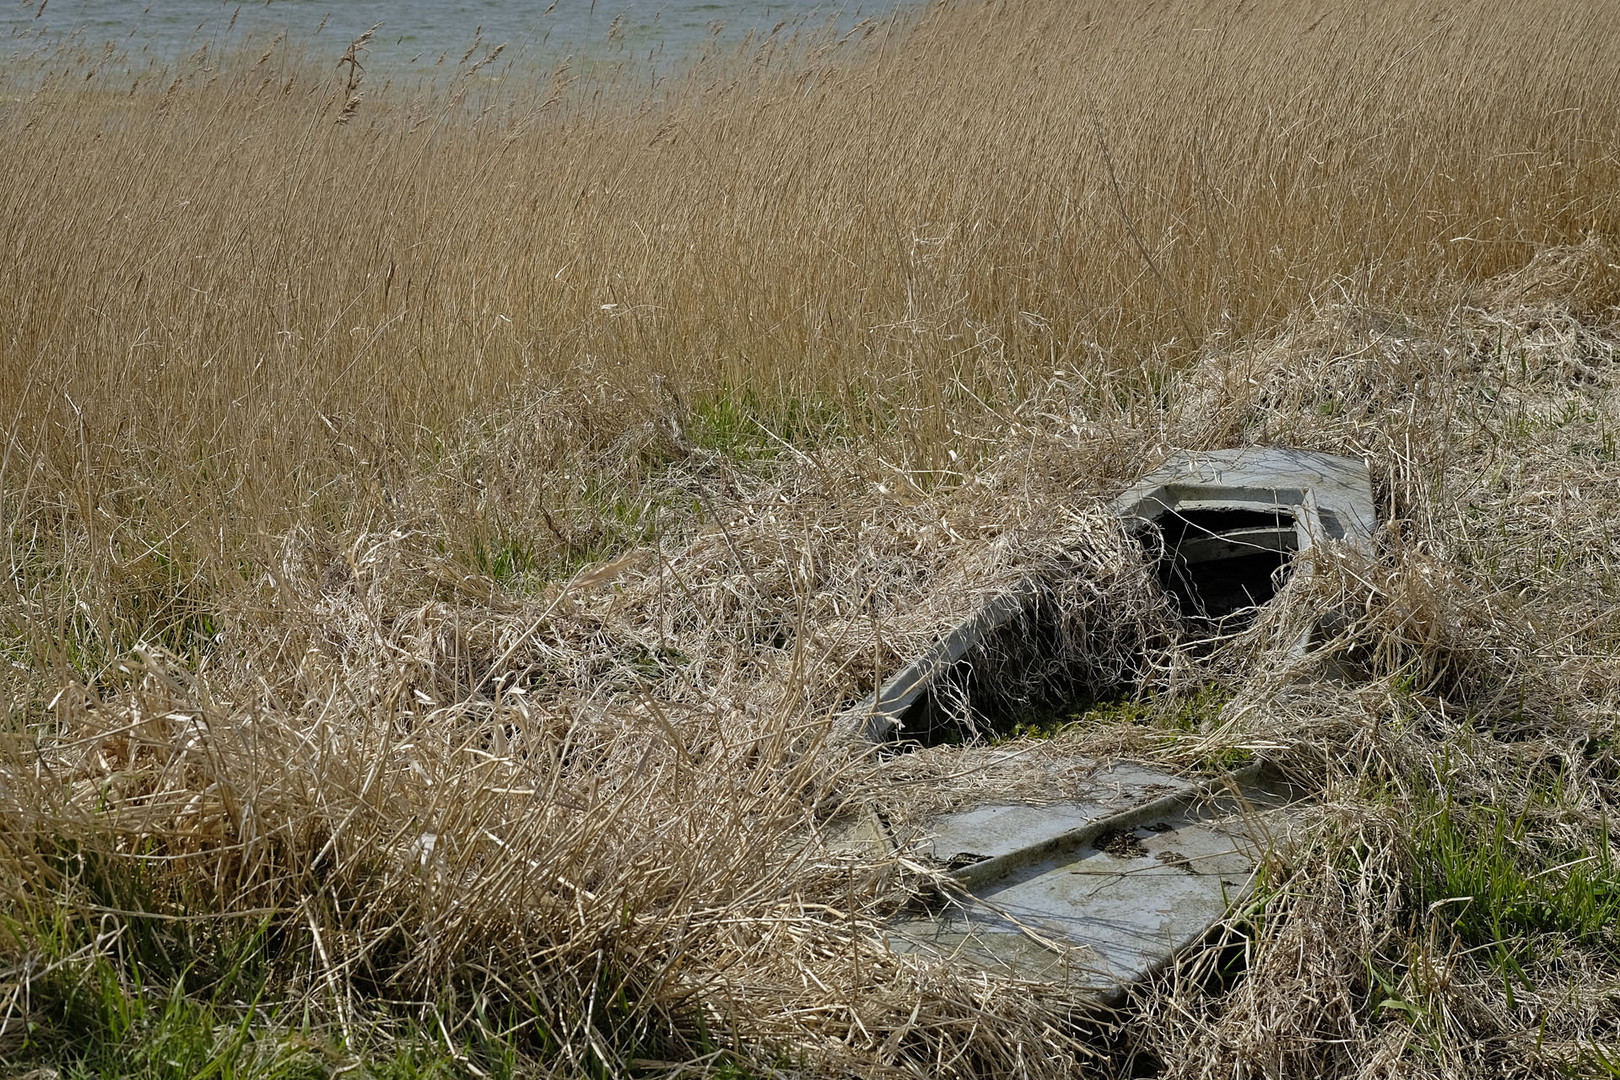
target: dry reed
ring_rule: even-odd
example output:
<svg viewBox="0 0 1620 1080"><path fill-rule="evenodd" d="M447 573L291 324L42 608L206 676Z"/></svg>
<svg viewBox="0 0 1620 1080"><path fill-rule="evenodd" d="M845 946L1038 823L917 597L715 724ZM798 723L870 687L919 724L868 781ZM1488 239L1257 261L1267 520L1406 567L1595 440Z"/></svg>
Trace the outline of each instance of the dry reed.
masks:
<svg viewBox="0 0 1620 1080"><path fill-rule="evenodd" d="M1508 967L1424 907L1434 792L1513 816L1525 866L1565 884L1560 854L1603 845L1614 786L1617 337L1620 48L1603 4L1266 3L1077 9L1058 3L938 4L834 38L776 36L649 85L637 75L537 73L484 52L417 84L379 87L281 43L139 74L97 54L62 53L0 77L0 382L6 720L0 767L0 1055L20 1021L51 1021L50 976L192 925L265 927L280 989L359 1054L378 1015L417 1018L454 1058L474 1035L521 1038L528 1066L619 1073L719 1060L810 1074L1005 1076L1127 1071L1148 1058L1181 1075L1546 1075L1620 1044L1606 995L1617 974L1612 937L1550 930ZM875 762L838 738L837 714L991 591L1026 576L1065 621L1053 678L1178 694L1216 684L1227 703L1190 732L1117 722L1067 731L1039 752L1149 757L1176 769L1263 749L1320 796L1319 840L1210 948L1186 958L1102 1027L1058 994L888 954L874 932L923 871L829 845L839 809L962 767L946 750ZM1326 560L1267 619L1348 612L1341 636L1303 664L1270 647L1271 621L1209 658L1182 655L1140 558L1100 507L1171 448L1288 443L1362 455L1373 467L1388 528L1380 561ZM83 952L53 956L38 926L49 915L92 930Z"/></svg>

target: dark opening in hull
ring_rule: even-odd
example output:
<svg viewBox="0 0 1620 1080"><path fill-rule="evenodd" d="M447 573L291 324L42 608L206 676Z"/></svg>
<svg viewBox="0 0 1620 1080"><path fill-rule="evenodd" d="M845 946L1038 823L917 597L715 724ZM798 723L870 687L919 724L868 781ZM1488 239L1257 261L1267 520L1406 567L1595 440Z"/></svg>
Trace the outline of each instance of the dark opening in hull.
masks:
<svg viewBox="0 0 1620 1080"><path fill-rule="evenodd" d="M1298 549L1298 532L1293 514L1282 511L1234 510L1168 511L1153 524L1159 533L1158 575L1183 620L1225 630L1251 620L1256 609L1272 600L1286 579L1289 564Z"/></svg>

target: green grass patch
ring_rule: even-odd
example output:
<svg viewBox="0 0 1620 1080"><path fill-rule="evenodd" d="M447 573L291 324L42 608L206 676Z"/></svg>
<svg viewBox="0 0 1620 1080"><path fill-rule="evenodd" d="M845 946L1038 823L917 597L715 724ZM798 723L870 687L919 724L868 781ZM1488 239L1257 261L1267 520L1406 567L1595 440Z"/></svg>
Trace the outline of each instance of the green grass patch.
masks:
<svg viewBox="0 0 1620 1080"><path fill-rule="evenodd" d="M1163 737L1175 738L1204 732L1209 721L1218 716L1232 694L1231 689L1216 683L1207 683L1186 694L1122 694L1018 717L994 742L1018 739L1048 739L1067 734L1123 726L1146 728ZM1224 773L1250 763L1254 756L1247 751L1232 750L1206 756L1199 766L1206 771Z"/></svg>
<svg viewBox="0 0 1620 1080"><path fill-rule="evenodd" d="M849 432L846 405L823 398L784 398L773 402L752 388L734 387L694 399L688 414L688 436L697 447L721 452L734 460L745 461L773 458L792 451L812 449Z"/></svg>
<svg viewBox="0 0 1620 1080"><path fill-rule="evenodd" d="M474 539L470 554L470 567L499 584L508 584L540 568L545 560L532 539L518 536L503 536L486 539L479 537Z"/></svg>
<svg viewBox="0 0 1620 1080"><path fill-rule="evenodd" d="M303 919L296 916L234 916L211 910L176 887L164 863L59 844L41 855L23 898L0 912L0 1002L12 997L10 1012L0 1012L0 1076L39 1073L67 1080L310 1080L337 1074L391 1080L484 1080L544 1075L601 1078L634 1075L648 1062L705 1060L702 1076L747 1076L696 1016L672 1017L639 1004L635 981L610 964L599 973L595 990L574 1004L490 997L486 981L448 978L427 1002L399 1002L397 989L374 998L362 979L347 997L347 1022L338 1019ZM567 1031L576 1058L567 1058L556 1031Z"/></svg>
<svg viewBox="0 0 1620 1080"><path fill-rule="evenodd" d="M1463 804L1449 792L1433 796L1419 809L1412 843L1416 874L1416 904L1426 920L1446 925L1468 945L1487 948L1503 965L1515 968L1535 938L1555 934L1572 944L1600 948L1620 957L1620 939L1613 928L1620 922L1620 882L1606 825L1573 846L1551 843L1531 833L1528 812L1514 814L1499 806Z"/></svg>

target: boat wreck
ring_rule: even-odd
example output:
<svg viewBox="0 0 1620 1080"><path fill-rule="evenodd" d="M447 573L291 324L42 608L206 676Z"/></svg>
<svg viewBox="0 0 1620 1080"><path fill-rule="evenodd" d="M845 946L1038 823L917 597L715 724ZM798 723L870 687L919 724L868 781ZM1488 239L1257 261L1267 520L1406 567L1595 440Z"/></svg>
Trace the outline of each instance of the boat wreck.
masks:
<svg viewBox="0 0 1620 1080"><path fill-rule="evenodd" d="M844 827L840 844L892 852L936 865L941 871L931 901L892 920L885 937L891 950L973 965L1011 978L1054 984L1105 1005L1203 937L1251 893L1262 867L1296 840L1304 821L1301 795L1263 761L1226 775L1194 780L1139 763L1100 764L1077 756L1028 762L1028 768L1047 769L1066 798L995 797L897 828L871 809ZM1344 545L1369 557L1375 553L1376 512L1368 469L1357 459L1278 447L1177 454L1115 499L1112 508L1154 564L1166 597L1190 637L1214 638L1240 628L1272 601L1289 574L1310 572L1300 555L1322 544ZM962 704L946 683L963 678L1000 632L1015 628L1035 593L1030 583L997 595L850 711L850 727L862 739L894 753L943 729L939 713Z"/></svg>

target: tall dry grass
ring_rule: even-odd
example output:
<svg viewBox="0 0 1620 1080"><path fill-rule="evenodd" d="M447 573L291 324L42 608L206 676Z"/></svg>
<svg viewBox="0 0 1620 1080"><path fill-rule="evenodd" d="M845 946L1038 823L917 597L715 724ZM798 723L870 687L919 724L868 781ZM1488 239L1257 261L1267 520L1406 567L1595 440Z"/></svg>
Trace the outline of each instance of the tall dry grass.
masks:
<svg viewBox="0 0 1620 1080"><path fill-rule="evenodd" d="M1514 807L1546 850L1579 850L1612 805L1613 609L1614 353L1620 47L1605 4L1276 3L945 4L864 25L846 39L778 36L651 83L633 72L537 72L484 50L412 83L277 43L156 72L73 51L6 69L0 111L0 497L9 563L0 610L8 721L0 775L0 859L12 904L0 981L7 1016L50 1019L90 954L152 959L215 949L199 926L263 926L279 989L359 1048L382 1000L458 1049L473 1031L513 1026L538 1061L585 1070L737 1047L760 1063L897 1075L1061 1074L1097 1053L1062 998L888 955L873 930L917 882L918 867L837 855L823 840L835 809L957 768L943 753L884 767L838 743L831 717L995 586L1032 571L1065 621L1065 671L1101 689L1153 670L1167 696L1213 680L1236 696L1190 740L1120 726L1084 734L1088 753L1148 755L1181 769L1258 745L1279 756L1325 799L1328 840L1274 893L1278 918L1246 926L1261 976L1225 991L1193 962L1143 992L1120 1022L1126 1041L1183 1070L1257 1076L1554 1068L1604 1036L1605 948L1568 938L1535 977L1575 988L1560 1012L1546 990L1501 993L1466 951L1434 974L1441 925L1409 910L1423 871L1399 822L1437 788ZM1338 567L1278 617L1349 603L1356 616L1335 650L1365 681L1325 702L1257 636L1205 663L1145 652L1170 634L1141 565L1098 505L1166 448L1288 441L1365 456L1393 527L1383 565ZM38 912L90 929L80 951L51 955Z"/></svg>
<svg viewBox="0 0 1620 1080"><path fill-rule="evenodd" d="M82 423L92 445L113 431L150 432L167 459L234 474L278 506L329 478L336 443L354 441L367 470L407 461L463 415L524 383L598 379L639 389L657 372L688 393L747 382L766 397L851 396L903 428L930 461L949 436L944 399L1017 400L1035 372L1239 340L1315 296L1408 297L1519 265L1536 249L1615 227L1615 43L1604 4L1385 4L1314 8L1281 2L1239 5L1170 3L1088 12L1050 4L954 4L868 26L847 44L766 41L754 54L716 57L649 89L629 75L607 83L488 66L408 88L287 50L202 59L176 73L125 73L87 58L47 79L13 78L5 113L4 406L31 436L56 445Z"/></svg>

